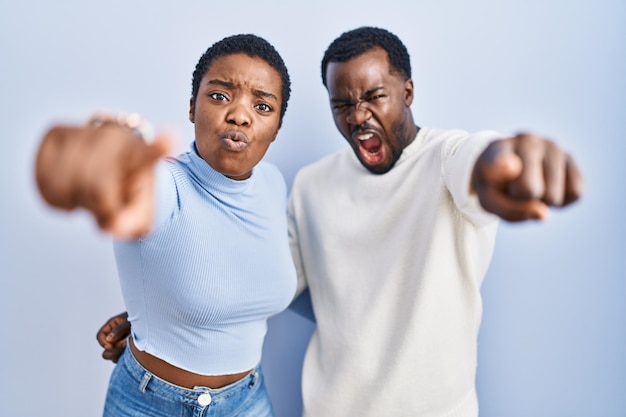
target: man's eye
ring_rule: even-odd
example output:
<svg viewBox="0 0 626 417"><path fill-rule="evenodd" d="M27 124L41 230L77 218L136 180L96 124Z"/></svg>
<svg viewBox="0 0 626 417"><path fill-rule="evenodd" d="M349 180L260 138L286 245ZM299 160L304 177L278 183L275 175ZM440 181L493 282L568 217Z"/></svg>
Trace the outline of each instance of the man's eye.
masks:
<svg viewBox="0 0 626 417"><path fill-rule="evenodd" d="M272 107L265 103L259 103L261 104L257 104L256 107L257 109L263 112L268 112L272 111Z"/></svg>
<svg viewBox="0 0 626 417"><path fill-rule="evenodd" d="M335 110L341 110L346 108L351 105L348 103L337 103L332 106L332 108Z"/></svg>
<svg viewBox="0 0 626 417"><path fill-rule="evenodd" d="M209 96L210 97L215 100L220 101L226 101L227 99L225 95L221 93L217 93L217 92L215 93L210 93Z"/></svg>
<svg viewBox="0 0 626 417"><path fill-rule="evenodd" d="M376 95L371 97L367 100L372 101L380 99L384 97L384 95Z"/></svg>

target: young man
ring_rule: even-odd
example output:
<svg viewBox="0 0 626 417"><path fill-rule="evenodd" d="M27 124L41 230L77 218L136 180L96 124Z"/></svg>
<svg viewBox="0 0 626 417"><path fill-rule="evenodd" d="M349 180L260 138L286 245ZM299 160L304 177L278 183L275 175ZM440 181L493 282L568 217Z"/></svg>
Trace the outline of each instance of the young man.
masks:
<svg viewBox="0 0 626 417"><path fill-rule="evenodd" d="M475 381L478 331L481 319L480 287L492 255L499 216L510 221L546 218L549 206L566 206L581 196L583 181L573 160L551 141L532 135L507 136L493 131L475 132L417 127L410 108L414 95L409 55L401 40L386 30L365 26L342 34L328 47L322 62L322 81L327 88L335 124L351 147L326 157L302 169L295 178L289 204L290 243L299 278L299 290L309 288L317 325L306 353L302 378L305 417L392 416L466 417L478 415ZM118 322L111 322L104 327L100 340Z"/></svg>
<svg viewBox="0 0 626 417"><path fill-rule="evenodd" d="M295 178L289 205L290 237L301 288L308 286L317 324L306 354L303 371L304 416L477 416L478 410L475 387L477 337L481 316L480 286L492 256L498 216L511 221L545 218L549 205L564 206L579 197L583 182L572 160L552 142L530 135L507 137L492 131L472 134L462 131L416 127L410 107L414 94L408 50L396 36L383 29L364 27L344 33L328 47L322 62L322 80L328 91L335 124L352 149L342 150L302 169Z"/></svg>

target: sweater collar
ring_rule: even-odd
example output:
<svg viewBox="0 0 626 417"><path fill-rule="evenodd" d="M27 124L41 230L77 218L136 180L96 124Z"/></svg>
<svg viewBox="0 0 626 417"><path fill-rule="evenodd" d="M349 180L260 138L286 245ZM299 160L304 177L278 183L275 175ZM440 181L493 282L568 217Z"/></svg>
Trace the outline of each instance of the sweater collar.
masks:
<svg viewBox="0 0 626 417"><path fill-rule="evenodd" d="M421 149L425 139L425 128L419 128L415 138L408 146L404 148L400 157L396 163L396 165L401 164L406 160L416 153Z"/></svg>
<svg viewBox="0 0 626 417"><path fill-rule="evenodd" d="M234 194L244 192L254 180L254 168L249 179L241 180L233 180L218 172L212 167L199 155L195 141L191 145L191 149L188 153L190 160L189 169L199 183L208 190L213 189L226 193Z"/></svg>

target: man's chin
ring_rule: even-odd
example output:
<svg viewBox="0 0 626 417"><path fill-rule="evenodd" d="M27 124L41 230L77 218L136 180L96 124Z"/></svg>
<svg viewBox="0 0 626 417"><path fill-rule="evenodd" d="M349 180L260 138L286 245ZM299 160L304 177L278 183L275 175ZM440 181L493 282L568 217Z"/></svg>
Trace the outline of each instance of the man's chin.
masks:
<svg viewBox="0 0 626 417"><path fill-rule="evenodd" d="M389 161L387 157L386 149L382 148L376 153L371 153L359 146L355 151L355 153L360 163L370 172L374 174L383 174L389 171L393 167L395 160Z"/></svg>
<svg viewBox="0 0 626 417"><path fill-rule="evenodd" d="M366 158L361 154L357 154L358 159L362 166L363 166L370 172L377 175L385 174L391 170L399 159L402 153L403 152L391 152L391 153L384 156L388 156L391 155L391 158L385 157L379 159L373 158Z"/></svg>
<svg viewBox="0 0 626 417"><path fill-rule="evenodd" d="M383 162L375 164L368 163L359 157L360 162L370 173L378 175L384 174L388 172L392 169L395 164L395 161L385 163Z"/></svg>

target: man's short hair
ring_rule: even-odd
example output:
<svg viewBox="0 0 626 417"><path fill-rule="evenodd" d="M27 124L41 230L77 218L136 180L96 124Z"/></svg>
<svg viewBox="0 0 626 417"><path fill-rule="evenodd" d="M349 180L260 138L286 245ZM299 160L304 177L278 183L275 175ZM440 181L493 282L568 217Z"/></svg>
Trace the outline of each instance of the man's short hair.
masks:
<svg viewBox="0 0 626 417"><path fill-rule="evenodd" d="M286 110L288 101L290 97L291 87L290 78L285 64L281 56L269 42L259 36L251 34L239 34L227 37L215 43L206 50L199 60L193 73L192 84L192 98L196 100L202 79L214 61L219 58L234 54L243 53L251 57L258 57L266 62L280 74L282 82L282 95L280 115L281 122Z"/></svg>
<svg viewBox="0 0 626 417"><path fill-rule="evenodd" d="M387 52L389 63L393 71L403 76L405 80L411 78L411 70L410 57L407 48L397 36L387 30L381 28L364 26L345 32L333 41L327 49L322 60L321 71L323 85L327 87L326 71L327 65L331 62L345 62L362 54L375 47L380 47Z"/></svg>

